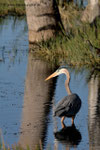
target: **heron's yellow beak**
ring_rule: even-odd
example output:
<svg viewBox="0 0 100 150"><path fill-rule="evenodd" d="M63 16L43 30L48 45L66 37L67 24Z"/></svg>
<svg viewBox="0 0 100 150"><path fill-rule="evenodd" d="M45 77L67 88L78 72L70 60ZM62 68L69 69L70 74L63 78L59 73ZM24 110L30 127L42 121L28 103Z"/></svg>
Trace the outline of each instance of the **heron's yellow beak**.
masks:
<svg viewBox="0 0 100 150"><path fill-rule="evenodd" d="M55 71L54 73L50 75L50 76L45 79L45 81L46 81L58 75L57 74Z"/></svg>

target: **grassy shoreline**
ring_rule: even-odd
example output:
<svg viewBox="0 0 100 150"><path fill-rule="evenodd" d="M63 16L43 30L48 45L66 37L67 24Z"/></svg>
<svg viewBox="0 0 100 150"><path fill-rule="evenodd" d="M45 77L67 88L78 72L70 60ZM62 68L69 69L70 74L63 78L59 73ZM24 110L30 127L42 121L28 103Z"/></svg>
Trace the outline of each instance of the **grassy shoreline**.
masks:
<svg viewBox="0 0 100 150"><path fill-rule="evenodd" d="M46 61L50 62L55 65L58 65L62 63L65 63L74 67L80 67L87 66L85 67L100 69L100 52L99 55L96 48L100 49L100 18L97 18L96 23L96 27L95 29L95 25L83 24L80 20L81 15L83 10L79 9L73 5L66 5L64 9L60 8L59 8L63 24L64 24L66 32L64 35L58 35L55 37L51 39L46 42L43 41L43 42L37 44L38 46L32 48L31 51L37 56L41 57L41 59L45 59ZM10 15L14 15L21 16L26 14L25 9L24 0L0 0L0 16ZM91 45L92 43L92 47L91 49ZM35 53L34 51L35 48Z"/></svg>
<svg viewBox="0 0 100 150"><path fill-rule="evenodd" d="M39 57L44 60L54 65L56 65L58 66L62 64L62 65L66 64L70 66L79 68L84 67L89 68L100 69L100 57L95 50L91 51L90 51L88 43L87 44L85 40L83 43L83 40L78 39L78 37L74 39L74 38L70 40L66 39L66 37L58 36L58 37L51 39L50 40L46 42L42 42L37 45L37 48L33 46L33 49L32 47L31 52L37 57Z"/></svg>
<svg viewBox="0 0 100 150"><path fill-rule="evenodd" d="M92 68L99 70L100 70L100 20L99 16L95 21L95 24L83 23L81 21L82 10L75 8L75 6L71 5L68 8L68 4L65 9L60 9L60 12L62 19L64 25L66 30L64 33L64 35L58 35L55 37L45 42L44 41L38 44L37 48L34 48L34 45L33 48L30 50L32 51L34 55L41 57L41 59L47 60L46 61L59 66L62 62L62 64L64 63L74 67L83 68L81 67ZM96 27L95 25L96 23Z"/></svg>
<svg viewBox="0 0 100 150"><path fill-rule="evenodd" d="M14 15L21 16L26 14L25 9L25 7L24 0L0 0L0 17L8 15Z"/></svg>

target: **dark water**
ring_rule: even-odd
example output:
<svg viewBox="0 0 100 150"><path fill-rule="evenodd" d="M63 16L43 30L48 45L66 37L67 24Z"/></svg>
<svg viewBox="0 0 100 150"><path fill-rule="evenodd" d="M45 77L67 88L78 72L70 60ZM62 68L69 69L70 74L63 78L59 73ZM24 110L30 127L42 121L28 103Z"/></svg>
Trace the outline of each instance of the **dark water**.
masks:
<svg viewBox="0 0 100 150"><path fill-rule="evenodd" d="M65 119L66 128L62 130L60 120L61 119L52 117L52 113L54 106L62 98L67 95L64 85L65 79L65 75L60 75L56 80L52 80L44 82L45 78L51 74L55 69L52 69L48 64L43 61L39 59L35 59L30 53L28 56L28 35L27 26L25 18L8 17L4 19L0 19L0 61L0 123L0 128L6 145L19 144L24 148L29 145L31 149L35 149L36 145L42 145L43 142L43 149L58 150L64 150L68 149L73 150L73 149L82 150L99 150L100 148L100 103L99 101L100 97L99 93L100 89L100 83L97 77L94 80L93 76L87 84L87 80L88 71L83 70L82 72L76 73L69 68L71 76L71 81L70 86L73 93L77 93L82 99L82 106L80 111L77 115L75 119L75 126L71 126L71 119Z"/></svg>

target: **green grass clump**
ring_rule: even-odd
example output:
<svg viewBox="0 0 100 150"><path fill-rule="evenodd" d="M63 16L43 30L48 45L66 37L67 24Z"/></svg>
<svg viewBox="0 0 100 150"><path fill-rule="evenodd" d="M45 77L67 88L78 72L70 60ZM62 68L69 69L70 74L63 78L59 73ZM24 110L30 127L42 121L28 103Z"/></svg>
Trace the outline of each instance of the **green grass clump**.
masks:
<svg viewBox="0 0 100 150"><path fill-rule="evenodd" d="M65 34L61 35L58 35L55 37L45 42L44 41L40 43L39 43L37 48L33 48L35 49L35 55L40 57L45 60L52 63L54 66L54 64L58 65L62 63L65 63L74 67L84 67L82 66L93 68L100 69L100 19L99 17L95 19L94 23L88 24L90 23L84 23L81 21L81 17L83 12L83 9L80 9L76 6L73 3L69 5L66 3L63 8L59 7L60 12L63 24L64 24L65 31L62 32Z"/></svg>
<svg viewBox="0 0 100 150"><path fill-rule="evenodd" d="M47 61L52 63L58 65L61 63L67 63L68 65L80 67L86 66L87 67L91 67L95 68L100 69L100 56L97 52L96 48L100 49L100 22L98 18L97 23L97 28L95 29L95 26L92 26L92 27L88 24L84 25L77 29L77 32L73 35L70 34L70 37L66 36L58 35L58 36L53 38L46 42L41 42L38 47L38 50L35 51L35 54L43 58ZM91 44L89 44L92 43L92 47L91 49ZM97 31L98 35L96 35L96 33ZM90 41L90 43L89 42L87 41Z"/></svg>
<svg viewBox="0 0 100 150"><path fill-rule="evenodd" d="M0 0L0 16L4 16L9 14L13 15L17 15L22 16L20 15L25 15L25 9L24 0Z"/></svg>

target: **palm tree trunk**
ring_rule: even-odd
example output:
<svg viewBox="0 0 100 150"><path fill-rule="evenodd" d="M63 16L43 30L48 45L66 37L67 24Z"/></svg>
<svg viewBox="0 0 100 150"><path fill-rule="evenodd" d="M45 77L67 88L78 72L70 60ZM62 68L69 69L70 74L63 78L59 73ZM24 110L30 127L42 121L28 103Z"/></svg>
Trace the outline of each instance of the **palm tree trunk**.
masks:
<svg viewBox="0 0 100 150"><path fill-rule="evenodd" d="M100 10L99 1L97 0L88 0L88 4L84 12L83 11L82 19L80 19L84 22L87 22L92 23L98 15L99 17L100 15Z"/></svg>
<svg viewBox="0 0 100 150"><path fill-rule="evenodd" d="M27 20L29 32L29 42L31 43L38 42L42 40L46 40L53 36L56 32L58 29L58 22L60 21L60 17L56 2L55 0L25 0L26 10Z"/></svg>

